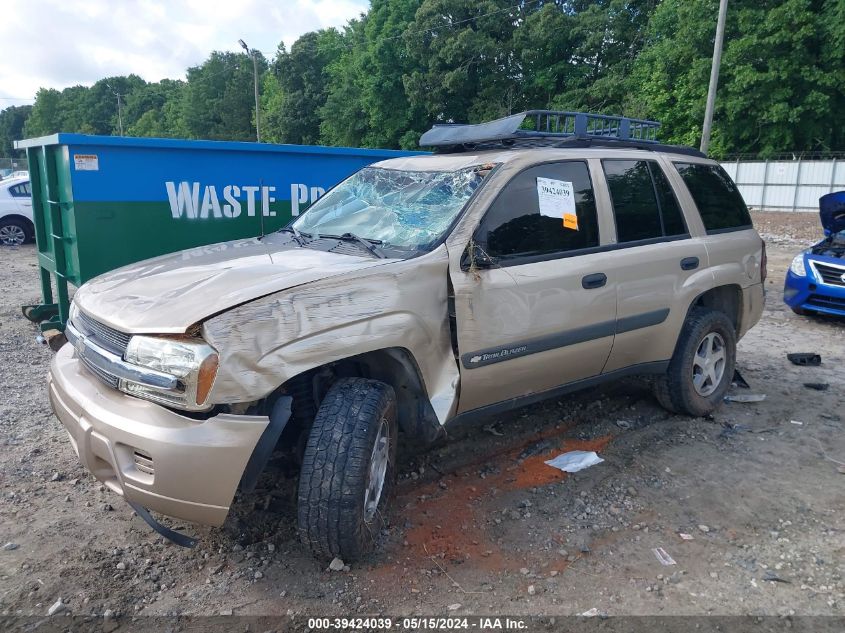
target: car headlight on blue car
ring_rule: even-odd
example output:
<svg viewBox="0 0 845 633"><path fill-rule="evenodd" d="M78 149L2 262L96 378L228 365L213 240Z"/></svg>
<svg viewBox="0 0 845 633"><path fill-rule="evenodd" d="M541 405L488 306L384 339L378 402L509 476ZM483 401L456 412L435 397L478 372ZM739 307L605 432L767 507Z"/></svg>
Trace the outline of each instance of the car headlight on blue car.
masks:
<svg viewBox="0 0 845 633"><path fill-rule="evenodd" d="M806 276L805 255L806 253L802 252L794 257L790 266L790 270L794 275L802 277Z"/></svg>

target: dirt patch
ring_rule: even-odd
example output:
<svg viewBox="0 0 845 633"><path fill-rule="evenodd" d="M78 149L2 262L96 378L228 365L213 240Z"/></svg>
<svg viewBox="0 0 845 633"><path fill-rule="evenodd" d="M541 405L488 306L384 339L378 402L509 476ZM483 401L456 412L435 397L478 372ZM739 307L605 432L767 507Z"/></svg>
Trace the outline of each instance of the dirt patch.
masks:
<svg viewBox="0 0 845 633"><path fill-rule="evenodd" d="M751 213L754 224L761 236L769 243L787 246L796 246L805 247L813 244L821 240L823 236L821 223L817 212L800 212L792 213L755 211Z"/></svg>
<svg viewBox="0 0 845 633"><path fill-rule="evenodd" d="M411 557L441 559L457 564L475 560L480 567L489 571L514 571L524 567L525 557L515 558L502 548L501 542L488 527L488 518L497 511L498 498L503 493L543 486L565 480L567 474L547 465L545 461L565 451L580 450L601 452L612 439L610 435L590 440L565 437L566 431L554 429L534 437L518 446L495 453L482 463L468 464L453 472L440 476L436 482L419 485L412 479L407 480L397 496L397 506L401 507L407 529L403 543ZM484 475L480 482L473 477L479 470ZM531 508L530 502L522 501L522 509ZM503 469L495 466L502 463L511 465ZM510 515L522 516L516 508ZM493 519L493 525L501 524L501 519Z"/></svg>
<svg viewBox="0 0 845 633"><path fill-rule="evenodd" d="M512 489L522 489L546 485L563 481L567 474L546 464L546 461L563 452L576 451L590 451L601 452L613 438L609 435L591 440L585 440L571 439L565 440L553 449L538 455L529 456L515 468L515 477L506 479L505 485L512 484Z"/></svg>

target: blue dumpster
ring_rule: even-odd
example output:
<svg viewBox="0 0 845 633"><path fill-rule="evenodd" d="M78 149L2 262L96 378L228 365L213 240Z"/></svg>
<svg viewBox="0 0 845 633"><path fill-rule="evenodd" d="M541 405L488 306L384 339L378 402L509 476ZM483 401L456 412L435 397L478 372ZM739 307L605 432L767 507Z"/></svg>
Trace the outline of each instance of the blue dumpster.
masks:
<svg viewBox="0 0 845 633"><path fill-rule="evenodd" d="M68 283L78 286L97 275L120 266L173 251L229 240L255 236L280 228L333 185L364 166L379 160L416 153L402 151L289 145L95 136L60 134L15 142L17 148L27 150L33 191L33 205L43 304L23 307L26 317L42 322L42 329L63 329L68 309ZM51 278L55 279L57 296L54 302Z"/></svg>

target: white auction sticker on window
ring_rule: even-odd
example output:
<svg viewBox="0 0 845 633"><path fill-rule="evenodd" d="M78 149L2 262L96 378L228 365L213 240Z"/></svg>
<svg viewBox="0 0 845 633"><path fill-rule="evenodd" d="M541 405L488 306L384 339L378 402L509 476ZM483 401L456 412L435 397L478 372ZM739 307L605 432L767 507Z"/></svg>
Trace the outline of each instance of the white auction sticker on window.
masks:
<svg viewBox="0 0 845 633"><path fill-rule="evenodd" d="M562 220L564 227L578 230L573 183L566 181L537 177L537 187L539 203L539 210L541 215Z"/></svg>
<svg viewBox="0 0 845 633"><path fill-rule="evenodd" d="M75 171L99 171L98 160L98 156L95 154L73 154Z"/></svg>

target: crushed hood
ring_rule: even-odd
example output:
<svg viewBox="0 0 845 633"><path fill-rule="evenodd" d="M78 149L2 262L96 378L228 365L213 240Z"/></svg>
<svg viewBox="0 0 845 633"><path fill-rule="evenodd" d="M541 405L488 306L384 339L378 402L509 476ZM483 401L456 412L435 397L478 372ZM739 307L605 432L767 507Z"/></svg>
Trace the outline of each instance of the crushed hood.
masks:
<svg viewBox="0 0 845 633"><path fill-rule="evenodd" d="M822 225L826 232L830 235L845 231L845 191L841 191L828 194L819 199L820 216Z"/></svg>
<svg viewBox="0 0 845 633"><path fill-rule="evenodd" d="M74 297L74 303L90 316L116 329L132 333L182 333L197 322L235 306L262 296L318 280L387 263L391 260L352 256L293 246L289 235L276 233L263 238L233 241L182 251L133 264L101 275L81 286Z"/></svg>

